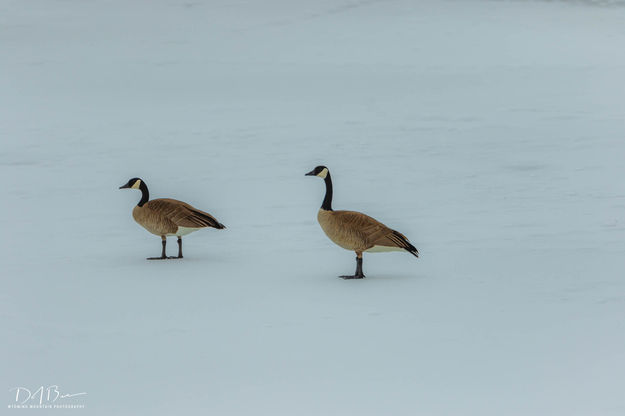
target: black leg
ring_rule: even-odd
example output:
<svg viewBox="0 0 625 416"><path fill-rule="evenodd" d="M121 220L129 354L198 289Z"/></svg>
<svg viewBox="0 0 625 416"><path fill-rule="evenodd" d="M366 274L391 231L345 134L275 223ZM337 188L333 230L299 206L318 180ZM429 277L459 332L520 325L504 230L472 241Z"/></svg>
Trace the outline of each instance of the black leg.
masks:
<svg viewBox="0 0 625 416"><path fill-rule="evenodd" d="M357 257L357 264L356 275L360 277L358 278L363 278L365 277L363 273L362 267L363 263L363 258L361 257Z"/></svg>
<svg viewBox="0 0 625 416"><path fill-rule="evenodd" d="M151 257L146 259L151 260L159 260L164 259L173 258L175 257L167 257L166 254L166 237L164 236L162 236L162 252L161 257Z"/></svg>
<svg viewBox="0 0 625 416"><path fill-rule="evenodd" d="M182 251L182 240L180 236L178 236L178 241L177 239L178 245L178 249L179 247L178 254L178 258L183 258Z"/></svg>
<svg viewBox="0 0 625 416"><path fill-rule="evenodd" d="M357 266L356 271L354 275L348 275L340 276L341 278L346 279L361 279L366 277L363 273L362 269L362 265L363 261L361 253L357 253L357 259L356 257Z"/></svg>

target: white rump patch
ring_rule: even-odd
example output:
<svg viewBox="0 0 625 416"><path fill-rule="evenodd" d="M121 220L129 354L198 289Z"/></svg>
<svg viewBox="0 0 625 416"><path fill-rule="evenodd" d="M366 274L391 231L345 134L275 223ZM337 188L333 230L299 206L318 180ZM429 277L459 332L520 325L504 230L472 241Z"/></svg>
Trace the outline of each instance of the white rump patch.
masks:
<svg viewBox="0 0 625 416"><path fill-rule="evenodd" d="M183 236L191 233L200 229L201 228L183 227L178 227L176 233L172 233L168 234L168 236L172 236L174 235L179 236Z"/></svg>
<svg viewBox="0 0 625 416"><path fill-rule="evenodd" d="M381 246L375 246L367 250L364 251L367 252L373 252L371 253L379 252L383 252L400 251L404 251L404 249L399 247Z"/></svg>
<svg viewBox="0 0 625 416"><path fill-rule="evenodd" d="M131 187L131 189L139 189L141 182L141 180L137 180Z"/></svg>
<svg viewBox="0 0 625 416"><path fill-rule="evenodd" d="M318 174L317 175L317 176L323 179L325 179L328 173L328 169L326 168L325 168Z"/></svg>

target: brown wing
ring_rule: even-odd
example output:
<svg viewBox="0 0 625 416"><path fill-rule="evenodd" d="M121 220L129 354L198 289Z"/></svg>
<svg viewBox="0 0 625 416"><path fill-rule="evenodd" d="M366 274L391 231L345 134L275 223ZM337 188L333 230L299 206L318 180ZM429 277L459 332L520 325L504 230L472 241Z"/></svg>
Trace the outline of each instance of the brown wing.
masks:
<svg viewBox="0 0 625 416"><path fill-rule="evenodd" d="M368 248L376 246L396 247L404 249L417 257L418 257L418 250L410 243L405 235L386 226L368 215L359 212L349 211L334 211L337 220L353 234L358 235Z"/></svg>
<svg viewBox="0 0 625 416"><path fill-rule="evenodd" d="M197 209L186 203L177 200L164 198L152 200L145 204L146 207L157 212L161 215L180 227L200 228L205 227L211 227L219 229L225 228L225 226L217 221L213 216L203 211Z"/></svg>

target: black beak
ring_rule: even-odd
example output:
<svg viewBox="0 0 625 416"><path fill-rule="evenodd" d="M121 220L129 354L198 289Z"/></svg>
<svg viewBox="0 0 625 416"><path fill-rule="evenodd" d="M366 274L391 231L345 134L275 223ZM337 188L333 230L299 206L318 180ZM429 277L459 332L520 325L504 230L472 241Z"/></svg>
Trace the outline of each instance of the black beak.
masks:
<svg viewBox="0 0 625 416"><path fill-rule="evenodd" d="M120 186L119 189L123 189L131 187L127 184L124 185Z"/></svg>
<svg viewBox="0 0 625 416"><path fill-rule="evenodd" d="M316 173L315 175L314 170L311 171L305 174L305 176L316 176Z"/></svg>

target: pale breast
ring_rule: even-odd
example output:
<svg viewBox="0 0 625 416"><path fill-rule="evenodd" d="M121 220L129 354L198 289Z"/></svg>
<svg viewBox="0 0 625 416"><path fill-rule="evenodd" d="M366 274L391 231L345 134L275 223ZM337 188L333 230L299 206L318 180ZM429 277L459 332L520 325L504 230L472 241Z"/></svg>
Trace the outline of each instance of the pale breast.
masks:
<svg viewBox="0 0 625 416"><path fill-rule="evenodd" d="M342 221L342 219L337 217L335 211L328 211L320 209L318 213L318 221L322 229L329 238L337 245L345 249L353 251L363 251L370 247L367 240L358 229L348 222Z"/></svg>

